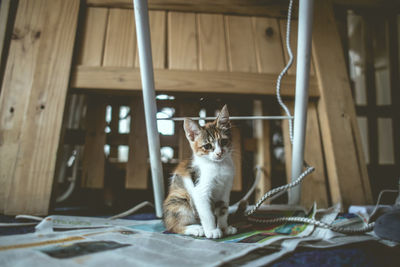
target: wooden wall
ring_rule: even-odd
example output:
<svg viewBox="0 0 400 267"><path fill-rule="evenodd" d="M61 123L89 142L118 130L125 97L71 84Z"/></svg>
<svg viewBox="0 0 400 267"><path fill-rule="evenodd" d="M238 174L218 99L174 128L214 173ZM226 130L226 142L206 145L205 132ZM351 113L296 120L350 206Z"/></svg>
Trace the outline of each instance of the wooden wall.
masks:
<svg viewBox="0 0 400 267"><path fill-rule="evenodd" d="M283 45L281 35L283 22L275 18L268 18L185 12L159 11L150 11L150 22L156 89L171 92L207 92L222 93L255 94L265 95L274 93L275 87L276 75L283 66L285 61ZM141 90L134 23L133 11L129 9L88 7L87 12L83 40L79 47L80 53L78 64L73 72L71 87L89 90L95 89L114 90ZM293 95L294 77L293 72L282 82L282 95ZM316 80L311 77L310 86L310 96L318 96Z"/></svg>

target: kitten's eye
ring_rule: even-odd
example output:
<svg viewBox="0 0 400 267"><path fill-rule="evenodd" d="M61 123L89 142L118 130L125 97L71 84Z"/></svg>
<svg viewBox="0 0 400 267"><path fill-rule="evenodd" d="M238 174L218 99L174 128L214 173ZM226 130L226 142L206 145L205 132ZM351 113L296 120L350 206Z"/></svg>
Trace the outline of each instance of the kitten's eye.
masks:
<svg viewBox="0 0 400 267"><path fill-rule="evenodd" d="M220 144L221 142L221 146L226 146L229 142L229 140L227 139L221 139Z"/></svg>
<svg viewBox="0 0 400 267"><path fill-rule="evenodd" d="M203 145L203 148L207 150L209 150L213 147L212 146L209 142L208 144Z"/></svg>

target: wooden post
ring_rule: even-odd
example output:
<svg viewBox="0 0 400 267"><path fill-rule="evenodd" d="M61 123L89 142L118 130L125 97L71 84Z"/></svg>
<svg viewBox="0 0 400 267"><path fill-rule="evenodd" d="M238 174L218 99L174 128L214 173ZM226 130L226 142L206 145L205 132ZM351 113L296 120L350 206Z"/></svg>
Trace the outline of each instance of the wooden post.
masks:
<svg viewBox="0 0 400 267"><path fill-rule="evenodd" d="M348 77L346 71L345 61L338 32L336 26L331 1L315 1L315 15L313 31L313 56L316 69L316 75L319 82L320 92L321 97L318 103L318 111L321 127L321 131L326 159L327 170L333 204L334 203L342 202L344 209L353 204L372 204L372 199L371 190L362 148L359 130L357 125L355 109L353 101Z"/></svg>
<svg viewBox="0 0 400 267"><path fill-rule="evenodd" d="M13 35L0 100L0 197L1 209L6 214L17 214L21 213L38 214L47 214L52 187L63 114L68 84L79 9L79 0L64 1L60 0L20 0L17 12Z"/></svg>
<svg viewBox="0 0 400 267"><path fill-rule="evenodd" d="M109 127L110 127L110 131L112 136L117 136L119 133L120 112L120 104L115 100L113 100L111 104L111 121ZM109 158L112 159L117 159L118 161L118 145L110 144L110 151Z"/></svg>
<svg viewBox="0 0 400 267"><path fill-rule="evenodd" d="M271 189L271 155L270 132L270 121L253 121L254 129L254 136L257 141L256 159L255 161L257 165L263 168L261 175L260 181L256 188L255 197L256 201L260 199L265 193ZM254 103L254 115L259 116L265 115L264 109L266 109L262 102L257 99Z"/></svg>
<svg viewBox="0 0 400 267"><path fill-rule="evenodd" d="M149 157L146 131L144 110L142 97L138 96L133 98L130 106L131 112L131 117L129 139L129 156L127 165L126 170L126 180L125 184L126 188L133 189L147 189L147 181L149 169L148 159Z"/></svg>
<svg viewBox="0 0 400 267"><path fill-rule="evenodd" d="M104 185L105 161L104 147L106 142L106 136L105 129L106 125L105 116L107 103L105 98L100 96L92 96L87 98L86 132L84 150L82 162L82 187L102 189Z"/></svg>
<svg viewBox="0 0 400 267"><path fill-rule="evenodd" d="M232 140L233 152L232 157L235 167L235 174L232 189L234 191L241 191L242 189L242 141L241 132L240 128L234 127L232 127Z"/></svg>

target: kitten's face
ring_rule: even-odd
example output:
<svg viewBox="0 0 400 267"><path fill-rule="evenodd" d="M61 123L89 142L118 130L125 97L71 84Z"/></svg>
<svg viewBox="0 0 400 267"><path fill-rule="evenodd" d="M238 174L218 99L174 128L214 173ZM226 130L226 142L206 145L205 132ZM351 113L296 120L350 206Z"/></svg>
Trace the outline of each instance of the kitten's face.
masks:
<svg viewBox="0 0 400 267"><path fill-rule="evenodd" d="M199 136L195 140L191 146L194 154L198 156L203 157L215 162L221 161L228 155L230 155L232 147L232 142L231 133L230 129L222 129L218 128L215 122L204 125L206 126L202 127Z"/></svg>
<svg viewBox="0 0 400 267"><path fill-rule="evenodd" d="M184 127L187 138L191 146L193 152L196 156L204 158L214 162L218 162L224 160L227 156L231 154L232 148L232 139L228 111L226 106L224 106L221 111L217 119L213 122L207 124L203 127L201 127L195 122L188 119L185 120Z"/></svg>

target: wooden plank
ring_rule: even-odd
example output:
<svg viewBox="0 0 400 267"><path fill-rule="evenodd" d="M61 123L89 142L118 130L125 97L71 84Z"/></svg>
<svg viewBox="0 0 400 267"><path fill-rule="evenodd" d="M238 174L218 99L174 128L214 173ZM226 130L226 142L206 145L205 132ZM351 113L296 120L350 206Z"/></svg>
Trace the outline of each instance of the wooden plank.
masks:
<svg viewBox="0 0 400 267"><path fill-rule="evenodd" d="M134 67L136 48L136 39L134 18L132 10L116 9L114 8L109 10L108 24L105 45L104 53L103 66Z"/></svg>
<svg viewBox="0 0 400 267"><path fill-rule="evenodd" d="M291 67L288 71L289 74L296 74L297 49L298 20L292 20L291 23L290 44L294 59L293 63ZM286 19L282 19L281 21L280 19L280 28L281 32L282 44L284 52L285 60L285 65L289 61L289 57L286 46L286 31L287 21ZM314 65L313 58L311 58L310 73L310 75L315 75L315 69Z"/></svg>
<svg viewBox="0 0 400 267"><path fill-rule="evenodd" d="M235 72L257 72L257 63L255 51L255 45L253 28L252 21L250 17L229 16L225 16L225 20L226 30L225 28L228 56L228 60L229 70Z"/></svg>
<svg viewBox="0 0 400 267"><path fill-rule="evenodd" d="M242 141L240 128L232 126L232 142L233 150L232 157L235 167L235 174L232 189L234 191L241 191L242 189L242 145L241 141Z"/></svg>
<svg viewBox="0 0 400 267"><path fill-rule="evenodd" d="M9 0L4 0L0 2L0 81L2 81L5 70L9 44L12 34L12 29L15 17L18 2ZM0 87L0 94L1 92L1 85Z"/></svg>
<svg viewBox="0 0 400 267"><path fill-rule="evenodd" d="M168 68L173 69L198 70L198 58L197 47L198 43L196 29L196 21L194 13L170 12L168 14Z"/></svg>
<svg viewBox="0 0 400 267"><path fill-rule="evenodd" d="M287 2L283 1L259 0L237 0L233 1L229 0L221 0L217 1L211 0L149 0L148 3L149 9L158 10L167 10L176 11L193 12L216 13L236 14L275 17L284 17L287 13ZM132 8L132 0L86 0L87 5L92 6L111 7L128 8ZM296 9L292 13L297 14Z"/></svg>
<svg viewBox="0 0 400 267"><path fill-rule="evenodd" d="M400 87L400 52L398 48L400 45L400 14L391 14L388 20L388 35L389 37L388 42L389 46L388 46L390 61L390 75L391 97L393 111L392 115L393 129L393 136L400 136L400 91L395 89ZM394 138L394 152L395 162L400 163L400 141L398 138Z"/></svg>
<svg viewBox="0 0 400 267"><path fill-rule="evenodd" d="M265 121L257 120L253 122L254 136L257 142L256 148L255 161L255 165L262 167L262 171L259 184L257 185L255 193L255 199L258 200L267 192L271 189L271 155L270 132L270 121ZM263 106L263 102L259 100L255 100L253 106L254 111L252 112L256 116L261 116L266 115L266 108L265 103Z"/></svg>
<svg viewBox="0 0 400 267"><path fill-rule="evenodd" d="M0 2L0 46L0 53L2 53L4 45L6 34L7 26L10 10L10 6L11 0L4 0Z"/></svg>
<svg viewBox="0 0 400 267"><path fill-rule="evenodd" d="M372 11L372 8L378 9L376 8L384 8L390 10L392 10L400 8L400 4L398 1L394 0L335 0L332 2L336 5L339 5L348 8L359 8L357 9L364 8L368 8Z"/></svg>
<svg viewBox="0 0 400 267"><path fill-rule="evenodd" d="M224 21L222 15L204 14L197 14L197 23L199 39L199 70L216 71L227 71L227 57L225 40Z"/></svg>
<svg viewBox="0 0 400 267"><path fill-rule="evenodd" d="M15 36L11 41L8 59L9 58L6 68L3 85L0 97L0 132L1 136L0 147L0 212L3 212L7 202L9 189L14 175L19 146L19 137L29 101L29 95L30 91L27 89L33 81L33 76L35 69L35 63L39 50L39 41L31 42L30 44L26 33L35 34L34 30L24 31L25 25L30 25L30 29L38 29L42 30L44 22L42 18L45 11L43 3L37 1L37 4L27 1L22 1L19 6L14 27Z"/></svg>
<svg viewBox="0 0 400 267"><path fill-rule="evenodd" d="M100 96L90 96L87 100L86 130L84 150L82 161L82 186L88 188L103 188L104 182L105 161L104 146L106 143L106 136L105 129L106 125L105 116L107 103L105 98Z"/></svg>
<svg viewBox="0 0 400 267"><path fill-rule="evenodd" d="M55 167L62 120L68 85L79 7L79 1L43 0L36 1L20 0L14 30L14 37L11 44L0 103L1 110L0 131L1 136L0 149L1 165L0 169L2 186L5 180L7 195L4 199L4 214L18 214L22 213L37 214L46 214L48 210Z"/></svg>
<svg viewBox="0 0 400 267"><path fill-rule="evenodd" d="M318 103L318 111L321 130L326 161L331 194L333 203L341 202L346 209L349 205L368 204L372 203L372 196L364 157L363 157L361 141L359 130L357 124L354 104L351 93L349 81L344 64L343 52L335 24L331 2L329 1L317 1L315 4L315 16L313 28L313 53L316 69L316 75L320 84L321 97Z"/></svg>
<svg viewBox="0 0 400 267"><path fill-rule="evenodd" d="M119 135L120 112L120 104L116 101L112 101L111 104L111 120L109 124L110 131L110 135L114 137L115 136ZM110 149L109 158L113 158L118 160L118 145L115 145L106 143L110 145Z"/></svg>
<svg viewBox="0 0 400 267"><path fill-rule="evenodd" d="M159 69L164 69L166 66L166 61L165 63L166 55L166 11L149 11L149 19L151 40L152 52L153 63L153 67ZM135 67L139 68L139 61L138 52L136 48Z"/></svg>
<svg viewBox="0 0 400 267"><path fill-rule="evenodd" d="M82 33L81 41L79 49L79 56L77 64L79 65L94 66L101 66L103 57L104 45L107 23L108 13L108 9L104 8L88 8L86 12L85 23Z"/></svg>
<svg viewBox="0 0 400 267"><path fill-rule="evenodd" d="M157 91L184 92L215 93L247 94L270 95L275 95L276 77L278 75L265 73L261 74L255 73L231 72L218 72L170 70L155 69L154 73L155 77L155 87ZM71 84L72 88L117 91L115 90L132 91L139 91L142 87L140 80L140 73L138 69L109 67L93 67L79 66L73 69ZM281 85L281 96L294 96L295 76L289 75L284 78ZM309 97L317 97L319 94L315 77L310 77Z"/></svg>
<svg viewBox="0 0 400 267"><path fill-rule="evenodd" d="M132 99L132 102L130 106L131 110L131 124L129 138L129 150L128 163L126 169L126 178L125 187L129 189L147 189L147 182L149 166L148 161L149 156L148 152L148 148L146 130L144 112L143 100L140 96Z"/></svg>
<svg viewBox="0 0 400 267"><path fill-rule="evenodd" d="M303 180L301 187L301 197L300 204L305 207L311 207L315 201L318 207L325 208L329 207L329 197L327 189L324 160L324 156L322 146L322 142L320 132L320 127L318 119L316 104L312 102L308 104L307 115L306 137L304 155L305 161L311 166L315 167L315 171ZM288 183L291 181L291 170L292 150L289 135L289 127L286 120L282 125L285 150L286 171ZM288 105L291 110L293 110L293 101Z"/></svg>
<svg viewBox="0 0 400 267"><path fill-rule="evenodd" d="M253 16L252 21L254 29L256 55L258 72L263 73L280 73L283 68L285 63L281 41L279 24L277 19L254 17Z"/></svg>

